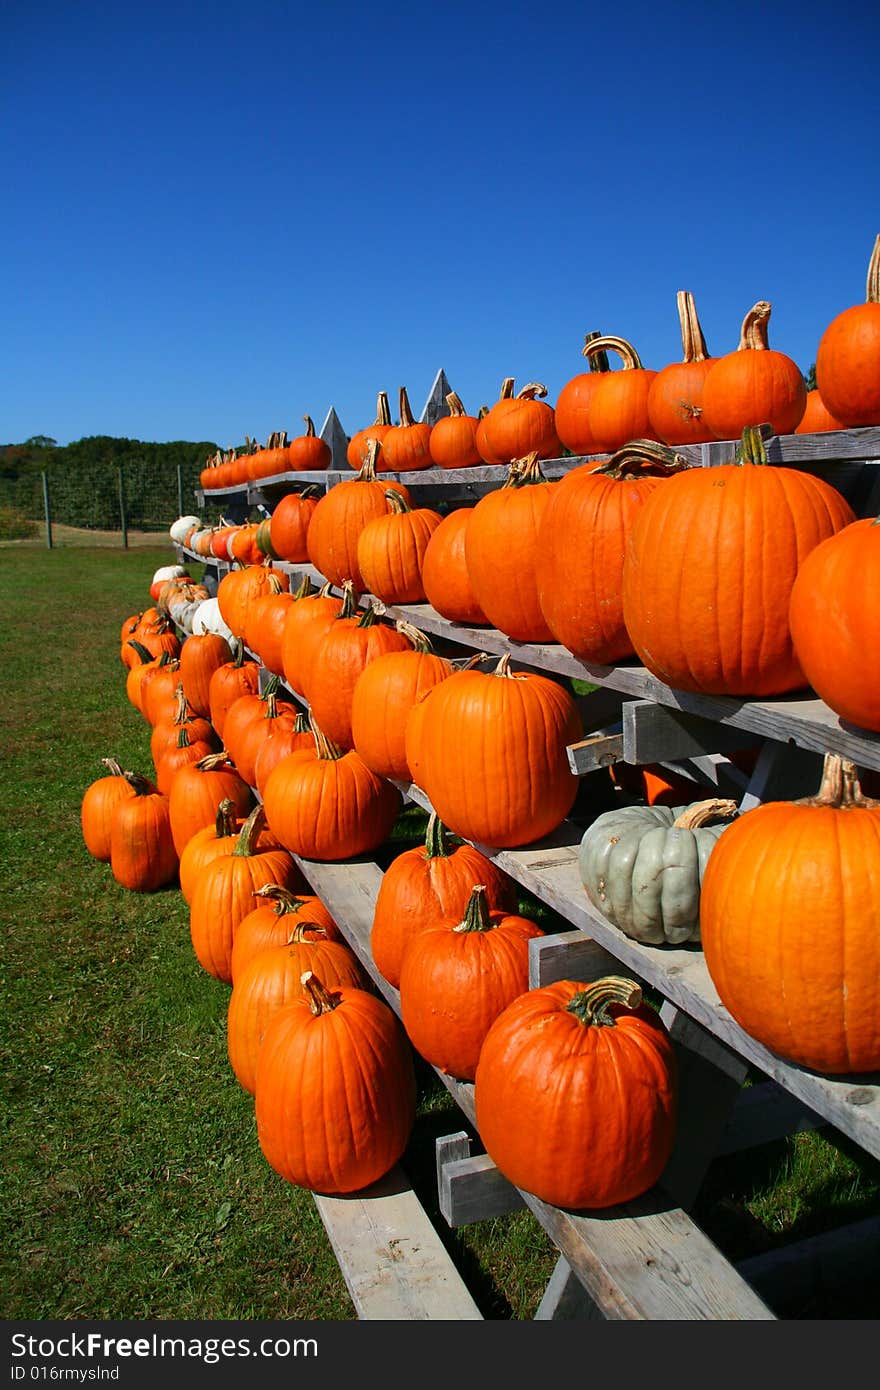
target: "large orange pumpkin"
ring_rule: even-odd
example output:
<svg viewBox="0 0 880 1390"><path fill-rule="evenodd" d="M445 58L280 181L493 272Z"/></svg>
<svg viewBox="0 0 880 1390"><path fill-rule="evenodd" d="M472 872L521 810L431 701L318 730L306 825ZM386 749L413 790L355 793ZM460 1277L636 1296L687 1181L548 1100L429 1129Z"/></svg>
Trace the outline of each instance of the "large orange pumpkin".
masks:
<svg viewBox="0 0 880 1390"><path fill-rule="evenodd" d="M352 1192L372 1184L390 1170L404 1152L415 1118L416 1089L411 1050L396 1016L384 1002L365 990L350 987L326 988L313 972L305 972L305 996L288 1004L275 1015L267 1027L258 1059L255 1086L255 1112L259 1145L270 1166L286 1180L313 1191L331 1194Z"/></svg>
<svg viewBox="0 0 880 1390"><path fill-rule="evenodd" d="M119 802L133 797L137 794L118 762L111 758L104 758L100 760L106 769L106 775L99 777L87 787L81 802L81 828L86 849L96 859L109 863L111 856L110 833L113 815Z"/></svg>
<svg viewBox="0 0 880 1390"><path fill-rule="evenodd" d="M590 401L589 423L594 443L594 452L611 453L634 439L655 438L648 412L648 396L658 372L644 367L638 353L631 343L618 336L606 336L587 339L583 352L589 359L612 350L622 358L621 370L600 373Z"/></svg>
<svg viewBox="0 0 880 1390"><path fill-rule="evenodd" d="M218 667L212 674L209 685L209 702L211 723L222 740L228 710L242 695L256 693L259 685L259 664L250 659L245 659L244 645L240 639L235 639L234 645L235 653L233 659Z"/></svg>
<svg viewBox="0 0 880 1390"><path fill-rule="evenodd" d="M421 470L433 466L430 450L431 425L424 421L417 422L414 418L405 387L401 387L399 393L399 403L400 423L387 431L382 438L381 451L382 465L385 470L400 472Z"/></svg>
<svg viewBox="0 0 880 1390"><path fill-rule="evenodd" d="M599 452L591 426L591 412L593 397L602 375L611 369L607 355L603 348L591 355L586 352L586 347L593 341L602 336L597 330L586 335L583 355L587 356L589 370L578 374L564 385L557 398L555 409L557 434L562 444L575 455L591 455Z"/></svg>
<svg viewBox="0 0 880 1390"><path fill-rule="evenodd" d="M467 570L465 545L466 529L473 514L474 507L461 507L447 514L431 536L422 561L422 581L427 600L440 615L453 622L469 626L490 625L489 620L477 601Z"/></svg>
<svg viewBox="0 0 880 1390"><path fill-rule="evenodd" d="M308 893L294 893L278 885L268 884L254 893L256 904L239 923L236 929L231 959L231 969L233 985L252 959L264 950L286 944L294 927L299 924L319 928L328 940L343 941L342 935L325 906L316 895Z"/></svg>
<svg viewBox="0 0 880 1390"><path fill-rule="evenodd" d="M308 559L307 538L308 528L321 494L312 484L298 492L289 493L278 502L272 514L269 531L272 548L278 558L291 562L302 563Z"/></svg>
<svg viewBox="0 0 880 1390"><path fill-rule="evenodd" d="M281 658L285 683L300 695L304 692L307 674L312 664L312 649L332 626L337 617L351 617L357 610L357 601L351 581L344 583L342 598L332 593L332 584L328 581L319 591L305 595L292 606L286 615L281 642Z"/></svg>
<svg viewBox="0 0 880 1390"><path fill-rule="evenodd" d="M405 751L405 730L410 709L420 700L423 694L453 673L450 661L435 654L427 637L409 623L399 622L396 629L411 643L410 648L385 653L366 665L356 679L352 695L351 724L353 746L370 768L379 775L391 779L408 780L409 772Z"/></svg>
<svg viewBox="0 0 880 1390"><path fill-rule="evenodd" d="M410 1041L423 1058L445 1073L462 1080L473 1081L484 1036L501 1012L529 987L529 941L544 934L531 919L488 909L485 885L473 885L464 914L447 915L414 935L404 950L400 976L401 1017Z"/></svg>
<svg viewBox="0 0 880 1390"><path fill-rule="evenodd" d="M477 466L483 461L476 443L476 433L479 423L479 418L466 413L461 398L452 390L446 396L449 414L438 419L432 428L429 440L429 448L432 460L437 466L445 468L457 468Z"/></svg>
<svg viewBox="0 0 880 1390"><path fill-rule="evenodd" d="M826 481L795 469L768 465L760 430L745 430L739 461L717 467L691 468L664 482L648 497L630 530L623 572L623 616L634 649L652 674L675 688L718 695L765 696L796 689L807 684L794 650L789 624L790 595L801 563L815 546L856 518L847 501Z"/></svg>
<svg viewBox="0 0 880 1390"><path fill-rule="evenodd" d="M233 653L225 637L212 633L188 635L182 646L180 654L180 677L188 704L194 713L206 718L210 718L210 683L212 675L217 668L233 659Z"/></svg>
<svg viewBox="0 0 880 1390"><path fill-rule="evenodd" d="M348 749L353 748L352 709L354 690L358 678L368 665L384 654L410 650L410 641L404 633L380 619L379 609L372 603L354 617L338 617L311 650L311 662L304 676L304 694L317 724L332 742Z"/></svg>
<svg viewBox="0 0 880 1390"><path fill-rule="evenodd" d="M123 886L134 891L151 892L173 881L177 873L178 858L171 835L168 800L148 779L127 770L123 774L136 794L130 798L119 800L112 814L110 833L110 864L113 877Z"/></svg>
<svg viewBox="0 0 880 1390"><path fill-rule="evenodd" d="M826 1073L872 1072L880 1068L880 962L877 885L880 880L880 803L863 797L852 764L828 755L819 794L798 802L768 802L743 814L724 831L708 860L701 890L701 936L706 963L722 1003L741 1027L770 1050L798 1064Z"/></svg>
<svg viewBox="0 0 880 1390"><path fill-rule="evenodd" d="M841 430L846 427L830 413L822 399L819 389L815 388L807 392L807 398L805 410L800 423L795 430L794 434L806 434Z"/></svg>
<svg viewBox="0 0 880 1390"><path fill-rule="evenodd" d="M787 355L769 347L768 330L771 307L768 301L758 301L744 318L738 349L716 359L705 379L703 390L703 421L717 439L738 439L746 427L768 423L776 434L793 433L805 412L807 391L804 378L797 364Z"/></svg>
<svg viewBox="0 0 880 1390"><path fill-rule="evenodd" d="M569 767L566 747L583 736L582 723L573 698L561 685L538 674L510 671L510 657L504 656L491 674L472 669L459 670L431 690L409 717L424 709L418 748L420 781L434 809L452 832L488 846L511 847L533 842L557 827L571 809L579 786Z"/></svg>
<svg viewBox="0 0 880 1390"><path fill-rule="evenodd" d="M554 409L541 398L547 395L547 387L540 383L532 382L523 387L514 395L502 395L482 421L475 436L485 462L493 463L507 463L533 453L539 458L559 457L561 446L556 430Z"/></svg>
<svg viewBox="0 0 880 1390"><path fill-rule="evenodd" d="M631 981L612 976L589 984L565 980L521 994L493 1023L482 1046L475 1079L476 1120L482 1142L502 1173L515 1185L556 1206L578 1209L600 1209L632 1200L648 1190L660 1177L671 1154L676 1131L677 1097L675 1054L660 1017L641 1002L641 989Z"/></svg>
<svg viewBox="0 0 880 1390"><path fill-rule="evenodd" d="M538 594L538 571L544 559L538 539L540 525L556 485L545 479L539 467L537 452L512 463L506 485L480 498L469 520L465 536L465 555L469 580L478 604L493 625L513 639L526 642L552 642L554 638L541 609Z"/></svg>
<svg viewBox="0 0 880 1390"><path fill-rule="evenodd" d="M682 458L664 446L648 440L637 440L617 451L606 464L586 463L568 473L554 488L538 529L537 545L541 561L535 567L538 601L553 638L586 663L611 664L633 654L633 646L624 622L622 584L627 539L632 523L647 499L662 482L687 466Z"/></svg>
<svg viewBox="0 0 880 1390"><path fill-rule="evenodd" d="M428 821L424 843L398 854L384 873L377 895L371 931L371 950L376 967L388 982L398 988L404 953L415 935L445 918L462 919L474 885L484 886L487 905L491 911L516 912L518 902L516 885L487 857L467 842L452 844L439 817L433 812Z"/></svg>
<svg viewBox="0 0 880 1390"><path fill-rule="evenodd" d="M307 415L303 417L306 424L306 430L304 434L294 437L287 446L285 464L286 469L292 471L323 471L329 468L332 458L332 451L326 441L316 435L314 423L311 417Z"/></svg>
<svg viewBox="0 0 880 1390"><path fill-rule="evenodd" d="M230 815L246 816L252 808L253 798L251 790L224 751L219 753L211 753L180 770L174 779L169 794L169 810L172 835L177 853L182 856L188 843L199 830L216 825L216 820L221 804L228 804Z"/></svg>
<svg viewBox="0 0 880 1390"><path fill-rule="evenodd" d="M677 301L684 356L682 362L669 365L658 372L649 389L647 407L651 429L658 438L670 445L693 444L712 441L715 436L703 420L703 394L706 377L716 359L710 356L697 315L693 297L689 291L678 291Z"/></svg>
<svg viewBox="0 0 880 1390"><path fill-rule="evenodd" d="M352 436L347 447L347 461L350 467L357 471L363 467L367 457L369 439L375 439L380 446L384 438L393 426L387 392L379 391L377 399L376 418L372 425L364 427ZM375 451L374 466L377 471L385 470L380 447Z"/></svg>
<svg viewBox="0 0 880 1390"><path fill-rule="evenodd" d="M326 579L337 585L350 578L359 592L363 592L366 586L357 563L357 547L360 534L369 521L388 512L390 508L386 495L388 487L398 491L407 501L411 501L410 493L402 484L378 480L376 476L377 440L371 439L367 446L367 456L356 478L335 485L320 499L310 522L307 539L308 556L311 562Z"/></svg>
<svg viewBox="0 0 880 1390"><path fill-rule="evenodd" d="M867 518L855 521L821 543L806 558L797 575L792 589L789 616L796 655L810 685L840 717L862 728L880 732L880 645L877 640L877 615L880 610L880 520Z"/></svg>
<svg viewBox="0 0 880 1390"><path fill-rule="evenodd" d="M389 488L385 495L391 511L368 522L359 536L357 547L357 563L368 591L387 604L407 604L424 602L426 597L421 575L424 556L431 537L443 520L439 513L426 507L412 508L400 494Z"/></svg>
<svg viewBox="0 0 880 1390"><path fill-rule="evenodd" d="M880 234L878 234L869 263L865 303L850 307L837 316L825 330L819 344L816 361L816 381L822 400L832 416L846 427L880 425Z"/></svg>

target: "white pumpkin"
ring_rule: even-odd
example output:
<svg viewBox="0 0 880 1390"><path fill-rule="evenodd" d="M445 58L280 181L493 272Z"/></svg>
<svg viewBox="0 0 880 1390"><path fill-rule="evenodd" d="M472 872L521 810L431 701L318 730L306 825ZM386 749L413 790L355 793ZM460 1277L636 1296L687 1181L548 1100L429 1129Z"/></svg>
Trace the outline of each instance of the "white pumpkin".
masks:
<svg viewBox="0 0 880 1390"><path fill-rule="evenodd" d="M202 518L192 515L190 516L183 516L174 521L169 529L169 533L172 540L175 544L182 545L187 532L194 526L199 526Z"/></svg>
<svg viewBox="0 0 880 1390"><path fill-rule="evenodd" d="M161 567L155 571L152 581L152 585L161 584L171 579L178 578L188 573L185 567L181 565L168 565Z"/></svg>
<svg viewBox="0 0 880 1390"><path fill-rule="evenodd" d="M214 597L202 601L192 617L192 632L197 635L205 633L210 633L222 636L229 640L233 639L233 633L220 614L218 599Z"/></svg>

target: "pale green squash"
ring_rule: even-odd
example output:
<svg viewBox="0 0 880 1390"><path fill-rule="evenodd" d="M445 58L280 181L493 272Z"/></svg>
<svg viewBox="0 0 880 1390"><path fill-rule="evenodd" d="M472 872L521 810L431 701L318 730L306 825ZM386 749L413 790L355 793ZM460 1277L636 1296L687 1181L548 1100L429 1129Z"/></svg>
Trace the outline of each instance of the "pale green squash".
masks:
<svg viewBox="0 0 880 1390"><path fill-rule="evenodd" d="M628 936L646 944L677 944L699 941L699 911L700 889L705 866L714 844L738 812L735 801L715 799L675 808L657 805L622 807L600 814L583 836L579 849L579 872L589 900L602 914Z"/></svg>

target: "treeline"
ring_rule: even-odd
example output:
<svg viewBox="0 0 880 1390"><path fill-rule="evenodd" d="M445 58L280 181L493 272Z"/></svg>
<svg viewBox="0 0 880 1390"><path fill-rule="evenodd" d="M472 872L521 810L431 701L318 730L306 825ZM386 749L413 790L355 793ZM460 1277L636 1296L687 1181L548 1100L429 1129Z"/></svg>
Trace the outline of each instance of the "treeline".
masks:
<svg viewBox="0 0 880 1390"><path fill-rule="evenodd" d="M0 445L0 503L31 519L43 517L43 472L47 475L53 520L76 527L113 530L120 528L120 469L127 525L138 530L165 529L179 513L178 476L185 511L195 510L194 493L207 458L219 448L213 441L160 443L102 436L87 437L62 447L46 436L35 436L23 443Z"/></svg>

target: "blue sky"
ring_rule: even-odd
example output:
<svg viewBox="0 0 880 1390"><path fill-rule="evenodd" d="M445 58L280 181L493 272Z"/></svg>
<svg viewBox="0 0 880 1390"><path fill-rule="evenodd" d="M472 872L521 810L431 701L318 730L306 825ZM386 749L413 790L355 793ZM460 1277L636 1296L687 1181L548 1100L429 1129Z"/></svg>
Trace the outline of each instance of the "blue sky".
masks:
<svg viewBox="0 0 880 1390"><path fill-rule="evenodd" d="M621 335L656 369L681 358L675 292L692 290L711 352L733 350L745 312L758 298L771 300L770 342L808 369L826 323L863 297L868 258L880 224L880 87L876 70L880 6L861 4L657 4L383 3L134 4L9 0L0 11L3 217L0 221L0 442L45 433L62 443L96 433L157 440L212 439L226 447L282 428L295 435L308 412L319 427L332 404L349 434L373 419L377 392L406 386L417 415L441 366L471 412L496 400L502 377L546 383L549 402L584 365L580 350L588 329Z"/></svg>

